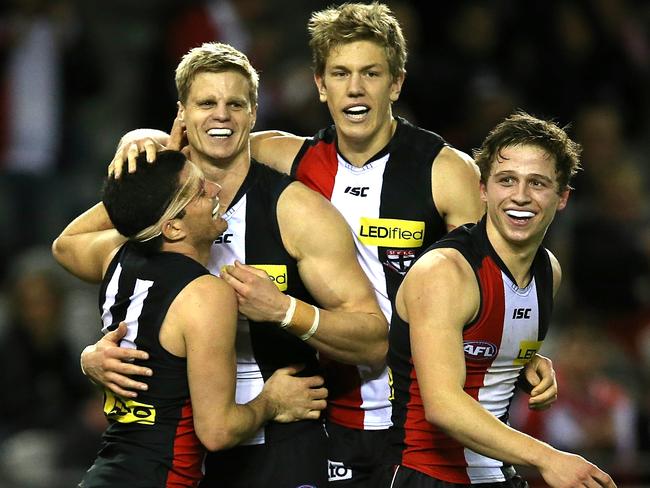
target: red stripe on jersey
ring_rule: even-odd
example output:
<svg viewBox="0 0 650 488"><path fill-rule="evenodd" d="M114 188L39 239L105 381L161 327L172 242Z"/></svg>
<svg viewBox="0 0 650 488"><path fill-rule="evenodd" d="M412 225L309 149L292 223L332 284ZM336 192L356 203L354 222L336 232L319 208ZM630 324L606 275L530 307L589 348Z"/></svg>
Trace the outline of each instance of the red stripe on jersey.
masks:
<svg viewBox="0 0 650 488"><path fill-rule="evenodd" d="M502 273L496 264L486 256L478 270L478 275L481 288L481 308L480 315L471 327L463 332L463 341L481 340L496 345L496 351L499 351L503 333L505 301ZM477 401L480 388L484 385L485 376L495 357L490 360L474 360L466 354L466 374L465 391Z"/></svg>
<svg viewBox="0 0 650 488"><path fill-rule="evenodd" d="M364 429L364 410L360 408L362 404L361 391L361 381L357 367L350 365L346 365L332 361L327 361L326 370L326 374L329 392L328 397L327 417L329 421L342 426L355 429Z"/></svg>
<svg viewBox="0 0 650 488"><path fill-rule="evenodd" d="M338 161L335 144L330 144L320 141L313 146L308 147L301 160L296 173L296 178L307 186L323 195L329 200L331 199L338 167Z"/></svg>
<svg viewBox="0 0 650 488"><path fill-rule="evenodd" d="M173 459L172 468L168 475L166 488L175 488L196 487L203 477L202 467L205 451L196 434L194 428L192 407L189 399L182 409L180 419L177 426L173 449Z"/></svg>
<svg viewBox="0 0 650 488"><path fill-rule="evenodd" d="M422 472L434 478L448 482L467 484L471 482L466 470L465 449L463 445L445 433L436 426L427 422L415 371L411 362L411 373L410 398L407 408L407 416L404 426L407 437L405 441L406 448L402 456L402 464ZM481 286L481 308L480 315L472 326L463 333L464 341L478 340L492 343L499 350L502 338L505 303L502 274L492 260L486 257L478 270L478 274ZM497 355L488 360L474 360L466 355L466 378L464 390L478 402L480 389L484 384L485 376Z"/></svg>

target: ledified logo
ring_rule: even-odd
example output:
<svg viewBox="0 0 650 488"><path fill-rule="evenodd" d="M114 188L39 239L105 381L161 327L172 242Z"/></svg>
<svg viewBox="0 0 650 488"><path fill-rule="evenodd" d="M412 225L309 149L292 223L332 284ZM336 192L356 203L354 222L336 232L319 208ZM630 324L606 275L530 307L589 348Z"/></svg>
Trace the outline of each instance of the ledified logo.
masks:
<svg viewBox="0 0 650 488"><path fill-rule="evenodd" d="M372 245L386 247L417 248L422 246L425 228L425 223L421 221L417 221L394 219L371 218L363 217L360 220L360 225L358 233L358 237L361 242L367 245Z"/></svg>
<svg viewBox="0 0 650 488"><path fill-rule="evenodd" d="M271 281L273 281L280 291L286 291L288 286L287 281L287 270L286 265L257 264L251 264L251 266L260 269L264 271L268 274Z"/></svg>

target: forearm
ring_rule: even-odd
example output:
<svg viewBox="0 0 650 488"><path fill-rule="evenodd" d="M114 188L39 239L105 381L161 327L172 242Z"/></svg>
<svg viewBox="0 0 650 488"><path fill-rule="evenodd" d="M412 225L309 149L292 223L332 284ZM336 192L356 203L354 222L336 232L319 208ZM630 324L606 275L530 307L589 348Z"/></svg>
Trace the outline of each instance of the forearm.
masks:
<svg viewBox="0 0 650 488"><path fill-rule="evenodd" d="M113 229L114 227L103 203L99 202L88 210L73 220L62 232L59 237L67 237L76 235Z"/></svg>
<svg viewBox="0 0 650 488"><path fill-rule="evenodd" d="M287 331L309 342L312 346L332 359L344 363L358 365L362 364L375 368L384 364L388 345L388 325L382 313L373 313L338 311L333 311L318 309L318 319L316 320L316 308L301 301L297 301L296 309L293 315L290 325L286 327Z"/></svg>
<svg viewBox="0 0 650 488"><path fill-rule="evenodd" d="M538 467L542 460L547 460L556 450L547 444L514 429L502 422L489 412L476 401L464 392L454 393L447 391L437 391L436 396L437 400L434 406L425 403L425 410L428 421L436 425L463 445L479 453L491 458L497 459L509 464Z"/></svg>
<svg viewBox="0 0 650 488"><path fill-rule="evenodd" d="M229 407L223 410L212 409L210 417L203 422L195 421L198 435L205 447L211 451L216 451L230 448L243 442L255 434L263 425L274 417L275 413L272 403L263 391L252 400L245 404L232 403Z"/></svg>

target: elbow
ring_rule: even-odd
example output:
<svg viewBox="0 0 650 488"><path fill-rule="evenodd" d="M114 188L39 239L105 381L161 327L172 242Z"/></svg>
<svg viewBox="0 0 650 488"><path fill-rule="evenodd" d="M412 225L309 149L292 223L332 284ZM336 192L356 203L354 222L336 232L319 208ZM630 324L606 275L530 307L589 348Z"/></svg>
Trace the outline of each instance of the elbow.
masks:
<svg viewBox="0 0 650 488"><path fill-rule="evenodd" d="M216 426L212 427L195 425L196 433L200 441L207 450L211 452L219 451L231 448L238 444L241 441L234 431L226 426Z"/></svg>

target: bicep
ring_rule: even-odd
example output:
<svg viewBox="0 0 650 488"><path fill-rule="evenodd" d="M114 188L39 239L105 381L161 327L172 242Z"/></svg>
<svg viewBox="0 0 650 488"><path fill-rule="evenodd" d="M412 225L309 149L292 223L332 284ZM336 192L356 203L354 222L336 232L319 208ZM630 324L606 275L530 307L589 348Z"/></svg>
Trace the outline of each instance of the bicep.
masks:
<svg viewBox="0 0 650 488"><path fill-rule="evenodd" d="M302 186L292 195L287 195L287 200L292 199L299 202L298 206L286 201L279 208L278 216L287 246L297 259L301 278L310 292L322 307L332 311L361 311L376 312L376 304L373 288L358 261L351 230L342 216L326 198ZM314 231L317 225L318 231Z"/></svg>
<svg viewBox="0 0 650 488"><path fill-rule="evenodd" d="M441 392L461 392L465 382L465 366L463 344L463 326L471 320L477 307L478 289L469 266L453 256L454 250L445 250L445 253L431 253L411 269L405 280L401 292L404 308L409 320L410 338L414 364L425 405L433 409L439 398Z"/></svg>
<svg viewBox="0 0 650 488"><path fill-rule="evenodd" d="M234 403L236 376L236 358L235 345L237 310L236 300L233 291L224 283L217 282L215 277L208 276L198 279L204 282L196 284L201 288L183 299L183 309L179 315L187 318L183 325L183 337L185 344L187 363L187 373L195 420L199 424L210 421L211 413L221 411Z"/></svg>
<svg viewBox="0 0 650 488"><path fill-rule="evenodd" d="M68 236L60 236L53 245L53 254L58 263L75 276L86 281L95 283L100 281L109 262L117 249L126 242L126 238L113 229Z"/></svg>

